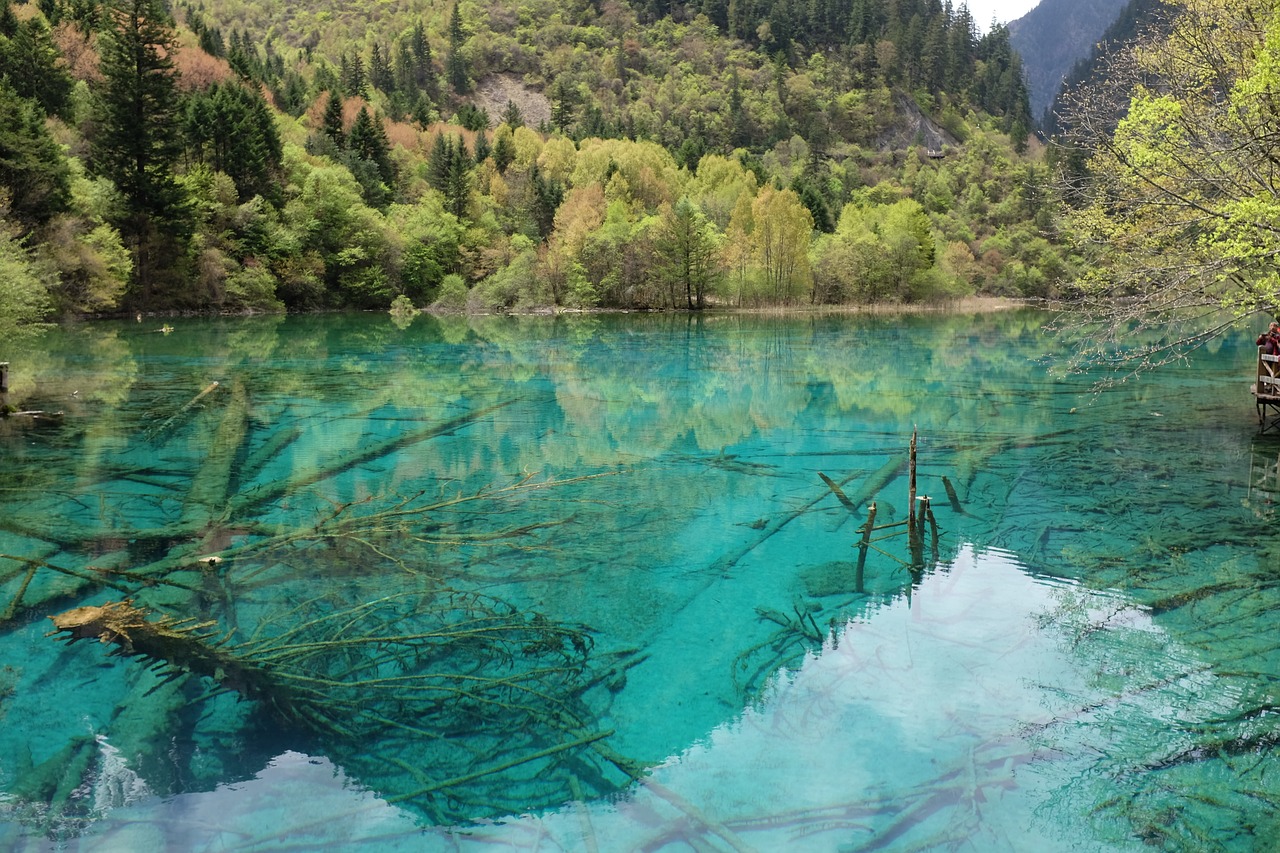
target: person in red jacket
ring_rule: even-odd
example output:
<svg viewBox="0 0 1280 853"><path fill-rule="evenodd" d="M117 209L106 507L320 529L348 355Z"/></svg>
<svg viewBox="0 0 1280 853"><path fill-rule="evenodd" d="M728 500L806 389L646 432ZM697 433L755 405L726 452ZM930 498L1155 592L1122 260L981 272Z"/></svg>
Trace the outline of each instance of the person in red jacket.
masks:
<svg viewBox="0 0 1280 853"><path fill-rule="evenodd" d="M1280 354L1280 322L1271 321L1268 331L1259 336L1255 341L1256 345L1263 347L1263 353L1270 355L1276 355Z"/></svg>

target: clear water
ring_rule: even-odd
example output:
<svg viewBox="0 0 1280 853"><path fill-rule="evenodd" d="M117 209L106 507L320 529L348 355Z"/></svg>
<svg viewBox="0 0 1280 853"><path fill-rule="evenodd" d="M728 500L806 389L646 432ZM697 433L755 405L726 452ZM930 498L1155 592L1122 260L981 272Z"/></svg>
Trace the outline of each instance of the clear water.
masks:
<svg viewBox="0 0 1280 853"><path fill-rule="evenodd" d="M55 331L13 367L12 395L25 408L64 412L62 419L0 421L0 848L19 850L983 850L1264 850L1276 837L1280 571L1272 538L1280 439L1259 435L1248 387L1254 351L1249 330L1182 365L1094 394L1091 377L1054 377L1041 313L1017 312L953 317L766 318L731 316L419 319L402 329L383 316L248 319L83 326ZM159 660L120 655L120 644L51 638L50 614L127 599L159 618L195 619ZM877 528L906 518L908 444L918 428L918 494L930 496L936 523L913 549L903 526L881 527L858 572L860 529L874 500ZM258 701L216 687L235 661L256 665ZM215 649L221 667L191 661L192 648Z"/></svg>

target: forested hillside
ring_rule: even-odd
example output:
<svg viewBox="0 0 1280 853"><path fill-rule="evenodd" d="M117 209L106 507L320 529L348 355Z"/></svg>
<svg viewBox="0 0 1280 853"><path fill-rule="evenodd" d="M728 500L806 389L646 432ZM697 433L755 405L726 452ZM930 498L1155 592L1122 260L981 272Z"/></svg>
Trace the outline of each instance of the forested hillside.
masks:
<svg viewBox="0 0 1280 853"><path fill-rule="evenodd" d="M158 0L42 0L37 4L0 1L0 172L4 213L0 238L0 324L93 312L386 308L393 300L448 310L524 309L549 306L650 308L936 300L971 294L1046 295L1071 276L1071 262L1060 245L1046 168L1028 145L1029 112L1020 62L1003 27L979 37L965 7L925 0L639 2L502 0L484 5L402 1L368 5L227 0L166 7Z"/></svg>

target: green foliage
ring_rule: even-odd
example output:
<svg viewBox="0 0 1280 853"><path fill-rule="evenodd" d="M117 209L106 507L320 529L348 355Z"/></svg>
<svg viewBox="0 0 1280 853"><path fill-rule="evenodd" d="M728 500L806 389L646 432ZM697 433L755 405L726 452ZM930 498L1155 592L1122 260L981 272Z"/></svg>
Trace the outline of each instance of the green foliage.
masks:
<svg viewBox="0 0 1280 853"><path fill-rule="evenodd" d="M8 361L18 355L20 343L41 330L41 322L50 306L45 278L37 264L25 251L0 218L0 360Z"/></svg>
<svg viewBox="0 0 1280 853"><path fill-rule="evenodd" d="M484 310L507 310L519 307L529 294L531 284L536 280L538 256L533 247L529 246L517 253L513 259L499 270L478 283L470 294L469 303L472 307Z"/></svg>
<svg viewBox="0 0 1280 853"><path fill-rule="evenodd" d="M469 293L465 282L459 275L451 274L443 279L440 286L438 296L431 306L433 310L445 313L458 313L465 312L468 308L468 299Z"/></svg>
<svg viewBox="0 0 1280 853"><path fill-rule="evenodd" d="M73 81L63 65L59 62L60 56L47 25L40 17L33 17L20 24L14 20L9 32L0 32L0 78L7 78L8 82L21 97L35 100L47 114L69 118ZM7 0L4 7L8 11Z"/></svg>
<svg viewBox="0 0 1280 853"><path fill-rule="evenodd" d="M282 171L282 145L273 116L259 91L234 82L225 84L215 83L205 91L192 94L185 102L185 128L189 149L194 159L230 176L235 183L240 200L245 201L257 194L279 202L279 182Z"/></svg>
<svg viewBox="0 0 1280 853"><path fill-rule="evenodd" d="M657 255L654 273L667 285L668 305L693 309L706 307L708 297L720 275L718 235L709 221L687 197L682 197L675 206L664 209L656 235L655 248Z"/></svg>
<svg viewBox="0 0 1280 853"><path fill-rule="evenodd" d="M181 111L173 59L177 44L169 16L160 0L120 0L108 10L109 27L100 42L103 83L96 102L97 131L92 140L94 172L112 179L124 199L124 216L116 223L135 255L133 299L140 305L189 308L201 298L185 289L187 251L190 228L187 200L174 172L182 151Z"/></svg>
<svg viewBox="0 0 1280 853"><path fill-rule="evenodd" d="M462 95L470 91L471 85L470 75L471 71L470 64L465 52L467 36L463 28L459 6L456 1L451 12L448 30L449 51L446 63L446 75L449 85L455 94Z"/></svg>
<svg viewBox="0 0 1280 853"><path fill-rule="evenodd" d="M94 164L98 173L108 175L120 188L130 213L170 221L180 216L183 199L174 179L174 167L181 154L180 109L172 54L177 44L167 14L159 0L119 0L119 4L110 8L111 25L103 40L101 69L105 79L98 101L99 131L95 137Z"/></svg>
<svg viewBox="0 0 1280 853"><path fill-rule="evenodd" d="M1108 346L1145 324L1157 323L1167 337L1158 350L1136 350L1134 360L1140 367L1178 357L1183 349L1200 346L1208 333L1187 323L1187 318L1213 312L1224 319L1217 329L1259 311L1273 315L1280 304L1280 279L1276 266L1279 211L1272 174L1280 115L1274 95L1280 85L1280 17L1274 3L1259 1L1187 0L1148 43L1114 51L1101 84L1079 98L1067 123L1075 129L1070 141L1089 157L1083 169L1064 158L1063 176L1084 177L1072 190L1071 225L1093 246L1106 246L1106 251L1091 250L1077 294L1086 303L1097 328L1084 355L1109 359ZM1121 93L1130 107L1117 122L1114 103Z"/></svg>
<svg viewBox="0 0 1280 853"><path fill-rule="evenodd" d="M27 231L47 222L56 214L68 209L70 197L70 171L61 151L46 128L43 110L35 103L20 96L8 83L7 78L0 77L0 182L7 195L9 212Z"/></svg>

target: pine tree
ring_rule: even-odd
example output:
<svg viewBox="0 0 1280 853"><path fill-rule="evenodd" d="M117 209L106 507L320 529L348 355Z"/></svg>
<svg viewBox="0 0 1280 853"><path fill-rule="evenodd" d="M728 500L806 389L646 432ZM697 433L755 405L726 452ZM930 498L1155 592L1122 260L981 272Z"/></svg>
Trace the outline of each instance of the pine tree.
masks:
<svg viewBox="0 0 1280 853"><path fill-rule="evenodd" d="M186 128L188 143L195 158L230 176L235 183L240 201L244 202L257 195L274 200L279 194L279 176L282 164L282 145L269 108L257 89L231 82L223 84L216 83L204 92L191 95L186 108Z"/></svg>
<svg viewBox="0 0 1280 853"><path fill-rule="evenodd" d="M309 94L305 79L295 71L288 71L283 76L283 85L277 87L274 91L276 103L283 111L292 116L296 117L302 114L308 106Z"/></svg>
<svg viewBox="0 0 1280 853"><path fill-rule="evenodd" d="M573 123L576 100L575 94L563 78L558 78L552 90L551 97L552 104L551 121L553 126L563 132L567 132L569 126Z"/></svg>
<svg viewBox="0 0 1280 853"><path fill-rule="evenodd" d="M376 42L372 45L369 63L369 81L374 88L389 94L396 90L395 79L390 62L390 58Z"/></svg>
<svg viewBox="0 0 1280 853"><path fill-rule="evenodd" d="M390 159L390 146L381 117L372 116L366 107L361 108L354 121L348 140L348 149L354 157L371 162L376 166L380 180L389 188L394 184L396 176L394 165Z"/></svg>
<svg viewBox="0 0 1280 853"><path fill-rule="evenodd" d="M343 99L337 94L331 91L325 106L322 125L325 134L331 138L336 146L340 149L346 147L346 139L344 130L343 111Z"/></svg>
<svg viewBox="0 0 1280 853"><path fill-rule="evenodd" d="M11 84L20 96L36 100L49 115L67 116L74 82L59 61L61 57L48 28L39 18L32 18L26 22L17 25L6 43L0 42L0 76L7 76ZM5 11L10 10L6 3Z"/></svg>
<svg viewBox="0 0 1280 853"><path fill-rule="evenodd" d="M184 254L190 226L185 193L174 178L174 167L182 152L181 117L173 58L178 44L162 0L119 0L109 10L111 25L102 40L100 68L104 78L97 104L97 132L92 140L94 169L113 180L123 196L127 213L119 226L133 248L138 299L144 302L180 302L177 292L163 292L164 280Z"/></svg>
<svg viewBox="0 0 1280 853"><path fill-rule="evenodd" d="M65 157L45 126L45 114L35 102L22 98L4 77L0 77L0 185L8 199L8 212L13 219L22 224L25 231L46 222L54 215L68 208L70 197L70 174Z"/></svg>
<svg viewBox="0 0 1280 853"><path fill-rule="evenodd" d="M357 97L368 98L368 83L363 60L357 53L349 58L343 53L341 59L342 74L341 81L344 93L348 97Z"/></svg>
<svg viewBox="0 0 1280 853"><path fill-rule="evenodd" d="M495 134L491 156L499 174L504 174L509 166L515 160L515 148L510 128L506 126L501 126Z"/></svg>
<svg viewBox="0 0 1280 853"><path fill-rule="evenodd" d="M173 167L181 153L179 101L172 56L177 44L161 0L122 0L111 9L112 26L102 44L101 69L105 79L98 103L99 128L94 141L94 160L99 172L115 180L131 210L162 218L175 217L182 203L181 193L174 180Z"/></svg>
<svg viewBox="0 0 1280 853"><path fill-rule="evenodd" d="M454 157L454 152L451 141L442 133L438 133L435 138L432 149L428 157L426 178L429 184L436 189L444 192L448 182L448 177L452 168L452 161Z"/></svg>
<svg viewBox="0 0 1280 853"><path fill-rule="evenodd" d="M17 31L20 24L13 10L9 0L0 0L0 36L7 38L12 38Z"/></svg>
<svg viewBox="0 0 1280 853"><path fill-rule="evenodd" d="M449 55L446 65L446 72L449 85L456 94L464 94L470 90L470 65L464 53L464 45L466 38L462 25L459 6L455 3L451 16L449 26Z"/></svg>
<svg viewBox="0 0 1280 853"><path fill-rule="evenodd" d="M460 219L466 217L470 196L470 173L473 163L466 150L464 141L460 135L453 149L453 155L450 160L446 183L443 191L446 199L446 209Z"/></svg>
<svg viewBox="0 0 1280 853"><path fill-rule="evenodd" d="M506 124L513 130L524 125L524 121L523 116L519 106L509 99L501 116L501 121Z"/></svg>
<svg viewBox="0 0 1280 853"><path fill-rule="evenodd" d="M424 25L419 21L415 26L410 42L410 50L413 61L412 65L415 88L423 93L436 105L440 102L439 85L431 49Z"/></svg>
<svg viewBox="0 0 1280 853"><path fill-rule="evenodd" d="M556 212L563 200L564 188L560 182L554 179L548 180L544 178L535 161L531 166L529 174L529 203L530 213L536 224L541 239L546 240L553 231Z"/></svg>

